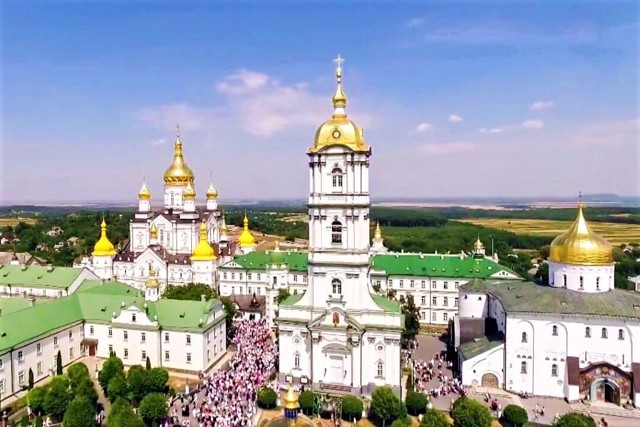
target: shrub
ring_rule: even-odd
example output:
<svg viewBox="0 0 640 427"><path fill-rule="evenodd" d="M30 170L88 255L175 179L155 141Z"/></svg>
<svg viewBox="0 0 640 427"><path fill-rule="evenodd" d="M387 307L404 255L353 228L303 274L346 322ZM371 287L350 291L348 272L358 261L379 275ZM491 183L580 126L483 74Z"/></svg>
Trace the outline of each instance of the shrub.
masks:
<svg viewBox="0 0 640 427"><path fill-rule="evenodd" d="M411 420L407 415L406 417L395 419L391 425L391 427L411 427Z"/></svg>
<svg viewBox="0 0 640 427"><path fill-rule="evenodd" d="M167 403L164 395L160 393L150 393L145 396L140 403L139 414L147 424L159 423L168 413Z"/></svg>
<svg viewBox="0 0 640 427"><path fill-rule="evenodd" d="M560 417L553 423L553 427L596 427L596 421L591 417L581 413L571 412L573 413L568 413Z"/></svg>
<svg viewBox="0 0 640 427"><path fill-rule="evenodd" d="M527 411L523 408L517 405L510 404L505 407L502 416L505 421L517 427L522 426L528 422L528 416Z"/></svg>
<svg viewBox="0 0 640 427"><path fill-rule="evenodd" d="M117 375L110 380L107 389L107 397L111 402L115 402L119 398L127 398L128 394L128 385L125 379L122 375Z"/></svg>
<svg viewBox="0 0 640 427"><path fill-rule="evenodd" d="M407 411L410 415L417 416L426 412L428 401L426 397L423 393L411 391L408 391L405 402L406 402Z"/></svg>
<svg viewBox="0 0 640 427"><path fill-rule="evenodd" d="M276 407L277 399L277 393L272 389L267 387L263 387L258 394L258 407L265 409L271 409Z"/></svg>
<svg viewBox="0 0 640 427"><path fill-rule="evenodd" d="M420 427L450 427L450 424L447 418L443 412L433 409L426 411L422 418L420 423Z"/></svg>
<svg viewBox="0 0 640 427"><path fill-rule="evenodd" d="M34 414L38 415L42 415L44 411L44 404L47 392L44 388L40 387L35 387L29 391L27 395L27 399L29 403Z"/></svg>
<svg viewBox="0 0 640 427"><path fill-rule="evenodd" d="M354 418L358 420L362 417L363 408L363 404L362 400L355 396L348 395L342 398L342 418L347 421L353 421Z"/></svg>
<svg viewBox="0 0 640 427"><path fill-rule="evenodd" d="M59 375L52 378L44 403L45 412L51 415L55 422L60 422L73 396L69 388L69 381L67 376L63 375Z"/></svg>
<svg viewBox="0 0 640 427"><path fill-rule="evenodd" d="M465 397L461 397L455 401L451 413L452 417L454 420L454 427L490 427L492 423L492 418L488 408L476 401L471 400Z"/></svg>
<svg viewBox="0 0 640 427"><path fill-rule="evenodd" d="M110 380L115 376L119 374L124 375L124 366L121 360L115 356L110 356L104 363L99 373L99 381L102 388L106 391Z"/></svg>
<svg viewBox="0 0 640 427"><path fill-rule="evenodd" d="M393 420L399 417L402 411L402 404L399 398L395 394L391 388L387 386L377 387L373 392L370 412L373 417L382 421L386 421Z"/></svg>
<svg viewBox="0 0 640 427"><path fill-rule="evenodd" d="M82 396L78 396L69 404L64 416L64 420L63 422L65 427L85 427L95 425L95 405L86 397Z"/></svg>
<svg viewBox="0 0 640 427"><path fill-rule="evenodd" d="M67 374L69 378L72 389L75 389L83 380L90 379L90 375L88 369L86 365L82 363L74 363L67 369Z"/></svg>
<svg viewBox="0 0 640 427"><path fill-rule="evenodd" d="M304 414L309 415L313 412L314 407L315 403L316 395L311 391L306 390L299 394L299 403L300 407Z"/></svg>

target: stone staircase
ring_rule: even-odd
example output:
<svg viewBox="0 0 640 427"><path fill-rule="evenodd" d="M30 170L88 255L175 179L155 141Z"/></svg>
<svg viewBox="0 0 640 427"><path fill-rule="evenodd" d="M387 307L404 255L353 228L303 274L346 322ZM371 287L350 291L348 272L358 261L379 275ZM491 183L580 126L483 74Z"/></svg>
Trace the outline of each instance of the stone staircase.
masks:
<svg viewBox="0 0 640 427"><path fill-rule="evenodd" d="M589 413L596 418L594 415L607 416L612 416L626 418L640 419L640 409L625 409L621 407L595 404L591 405L586 405L580 402L569 403L572 411L585 413Z"/></svg>

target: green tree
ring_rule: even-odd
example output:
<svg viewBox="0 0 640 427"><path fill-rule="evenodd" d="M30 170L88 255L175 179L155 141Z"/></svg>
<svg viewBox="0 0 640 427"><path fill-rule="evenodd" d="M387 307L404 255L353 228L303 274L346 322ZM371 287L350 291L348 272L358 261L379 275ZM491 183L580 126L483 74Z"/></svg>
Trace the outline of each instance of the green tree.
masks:
<svg viewBox="0 0 640 427"><path fill-rule="evenodd" d="M29 390L33 389L34 385L34 376L33 372L31 368L29 368L28 375L28 390Z"/></svg>
<svg viewBox="0 0 640 427"><path fill-rule="evenodd" d="M201 300L203 294L207 300L216 298L216 294L213 288L205 284L197 283L192 283L185 285L168 285L163 293L162 297L166 299L187 300L192 300L197 301Z"/></svg>
<svg viewBox="0 0 640 427"><path fill-rule="evenodd" d="M552 426L555 427L596 427L596 421L591 417L581 413L572 412L563 415L554 422Z"/></svg>
<svg viewBox="0 0 640 427"><path fill-rule="evenodd" d="M126 380L123 375L117 375L110 379L108 386L106 394L108 398L111 402L115 402L118 398L127 398L129 391L128 385Z"/></svg>
<svg viewBox="0 0 640 427"><path fill-rule="evenodd" d="M220 296L220 301L223 307L225 314L225 319L227 335L228 339L232 337L233 325L233 321L237 314L236 308L234 304L229 297Z"/></svg>
<svg viewBox="0 0 640 427"><path fill-rule="evenodd" d="M62 358L60 350L59 350L56 357L56 374L58 375L62 375L63 373L63 369Z"/></svg>
<svg viewBox="0 0 640 427"><path fill-rule="evenodd" d="M391 427L411 427L411 420L408 416L404 416L406 417L398 418L391 423Z"/></svg>
<svg viewBox="0 0 640 427"><path fill-rule="evenodd" d="M354 418L358 420L361 419L363 410L363 404L362 400L355 396L347 395L342 398L342 407L341 405L342 413L342 418L347 421L352 422Z"/></svg>
<svg viewBox="0 0 640 427"><path fill-rule="evenodd" d="M148 370L146 372L148 392L156 392L165 393L167 390L167 385L169 378L168 371L164 368L160 367L156 367Z"/></svg>
<svg viewBox="0 0 640 427"><path fill-rule="evenodd" d="M450 424L447 418L443 412L433 409L431 409L426 411L422 418L420 423L420 427L450 427Z"/></svg>
<svg viewBox="0 0 640 427"><path fill-rule="evenodd" d="M454 420L454 427L490 427L492 423L492 418L488 408L478 402L465 397L461 397L455 401L451 413L451 415Z"/></svg>
<svg viewBox="0 0 640 427"><path fill-rule="evenodd" d="M405 401L408 413L413 416L417 416L426 412L427 406L428 401L426 397L423 393L412 391L408 391Z"/></svg>
<svg viewBox="0 0 640 427"><path fill-rule="evenodd" d="M29 418L27 415L23 415L20 420L20 427L29 427Z"/></svg>
<svg viewBox="0 0 640 427"><path fill-rule="evenodd" d="M43 420L42 416L36 416L35 421L34 427L43 427Z"/></svg>
<svg viewBox="0 0 640 427"><path fill-rule="evenodd" d="M165 417L166 417L168 412L167 403L164 395L160 393L150 393L143 398L140 404L139 413L142 418L147 424L158 423Z"/></svg>
<svg viewBox="0 0 640 427"><path fill-rule="evenodd" d="M112 405L107 418L107 427L144 427L144 421L137 415L136 415L131 406L127 401L121 398L115 400L114 404Z"/></svg>
<svg viewBox="0 0 640 427"><path fill-rule="evenodd" d="M549 283L549 268L548 263L543 263L541 264L540 264L536 273L534 277L537 282L540 283L544 285L548 285Z"/></svg>
<svg viewBox="0 0 640 427"><path fill-rule="evenodd" d="M525 425L528 421L528 415L526 410L520 406L512 404L505 406L503 411L502 416L506 422L515 427L520 427Z"/></svg>
<svg viewBox="0 0 640 427"><path fill-rule="evenodd" d="M98 400L98 396L93 384L92 380L88 378L85 378L78 383L75 388L72 386L72 391L75 397L81 396L87 398L94 406Z"/></svg>
<svg viewBox="0 0 640 427"><path fill-rule="evenodd" d="M74 389L82 382L88 379L90 380L90 376L89 371L87 367L84 363L79 362L71 365L67 370L67 374L69 378L72 389Z"/></svg>
<svg viewBox="0 0 640 427"><path fill-rule="evenodd" d="M373 391L370 412L374 418L379 419L384 425L388 421L398 418L402 411L402 404L399 398L395 394L391 388L387 386L378 387Z"/></svg>
<svg viewBox="0 0 640 427"><path fill-rule="evenodd" d="M275 391L268 387L263 387L258 393L257 400L258 406L263 409L270 409L275 408L277 400L277 395Z"/></svg>
<svg viewBox="0 0 640 427"><path fill-rule="evenodd" d="M283 301L291 295L288 289L279 289L278 294L276 298L277 303L279 306L282 302Z"/></svg>
<svg viewBox="0 0 640 427"><path fill-rule="evenodd" d="M95 425L95 406L90 400L83 396L77 396L70 403L64 415L64 427L86 427Z"/></svg>
<svg viewBox="0 0 640 427"><path fill-rule="evenodd" d="M142 400L149 392L147 377L147 372L142 366L138 365L134 365L128 370L127 375L127 381L132 402L134 406Z"/></svg>
<svg viewBox="0 0 640 427"><path fill-rule="evenodd" d="M51 380L44 403L45 412L50 415L56 422L60 422L68 406L72 399L72 395L70 390L68 377L64 375L58 375Z"/></svg>
<svg viewBox="0 0 640 427"><path fill-rule="evenodd" d="M401 297L400 301L402 305L402 311L405 317L405 328L402 334L403 339L408 340L413 340L418 333L420 329L420 321L419 323L420 315L419 308L415 304L413 295L410 294L405 297Z"/></svg>
<svg viewBox="0 0 640 427"><path fill-rule="evenodd" d="M301 392L299 396L299 403L300 407L304 414L311 415L314 409L315 401L316 397L315 393L309 390L304 390L306 391Z"/></svg>
<svg viewBox="0 0 640 427"><path fill-rule="evenodd" d="M28 392L27 396L27 400L34 414L38 415L42 415L44 411L44 405L47 393L45 389L41 387L34 387Z"/></svg>
<svg viewBox="0 0 640 427"><path fill-rule="evenodd" d="M115 376L120 375L124 376L124 366L121 360L115 356L111 356L105 361L99 374L99 381L101 386L105 391L107 388L110 380Z"/></svg>
<svg viewBox="0 0 640 427"><path fill-rule="evenodd" d="M151 363L149 358L147 355L146 362L146 366L145 366L147 370L150 370L151 368Z"/></svg>

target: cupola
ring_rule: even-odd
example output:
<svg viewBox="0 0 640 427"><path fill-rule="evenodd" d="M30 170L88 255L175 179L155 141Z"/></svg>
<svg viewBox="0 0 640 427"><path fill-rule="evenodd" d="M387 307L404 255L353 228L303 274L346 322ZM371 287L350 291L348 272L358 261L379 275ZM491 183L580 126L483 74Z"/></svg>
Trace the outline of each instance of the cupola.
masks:
<svg viewBox="0 0 640 427"><path fill-rule="evenodd" d="M107 236L107 225L103 217L101 225L101 235L99 239L94 246L94 250L92 253L93 256L112 256L116 255L116 251L114 245L110 241Z"/></svg>
<svg viewBox="0 0 640 427"><path fill-rule="evenodd" d="M192 261L211 261L216 259L215 252L207 240L207 225L203 221L200 226L199 242L194 249L191 258Z"/></svg>
<svg viewBox="0 0 640 427"><path fill-rule="evenodd" d="M254 238L249 230L249 221L246 213L243 220L243 230L238 239L238 243L241 248L247 248L254 247L256 243Z"/></svg>
<svg viewBox="0 0 640 427"><path fill-rule="evenodd" d="M185 186L188 184L193 184L194 180L194 173L187 165L183 155L183 146L180 137L178 125L176 139L174 145L174 154L172 163L167 169L164 174L164 181L165 185L178 186Z"/></svg>

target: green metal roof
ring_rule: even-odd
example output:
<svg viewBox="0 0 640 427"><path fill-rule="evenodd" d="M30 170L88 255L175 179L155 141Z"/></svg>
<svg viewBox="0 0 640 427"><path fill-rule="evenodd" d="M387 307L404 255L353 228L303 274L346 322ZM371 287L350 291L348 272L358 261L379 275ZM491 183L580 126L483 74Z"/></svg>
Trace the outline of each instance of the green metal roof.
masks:
<svg viewBox="0 0 640 427"><path fill-rule="evenodd" d="M588 293L541 285L529 282L488 281L477 279L459 287L462 291L483 292L490 294L499 299L506 312L511 313L535 313L574 316L578 315L640 319L640 293L626 290L614 289L606 292L594 293Z"/></svg>
<svg viewBox="0 0 640 427"><path fill-rule="evenodd" d="M2 310L1 315L6 315L13 312L21 310L28 307L30 302L29 298L18 298L13 297L9 298L0 298L0 310ZM49 301L49 299L36 299L34 303L39 304Z"/></svg>
<svg viewBox="0 0 640 427"><path fill-rule="evenodd" d="M395 313L401 313L401 305L397 302L389 299L381 295L377 294L371 294L372 298L377 305L385 311Z"/></svg>
<svg viewBox="0 0 640 427"><path fill-rule="evenodd" d="M289 306L295 305L301 298L305 294L302 293L294 295L290 295L281 302L280 305Z"/></svg>
<svg viewBox="0 0 640 427"><path fill-rule="evenodd" d="M165 328L185 330L201 327L202 322L206 323L209 310L213 305L215 301L189 301L162 299L152 305L158 314L158 322ZM183 303L188 302L188 304Z"/></svg>
<svg viewBox="0 0 640 427"><path fill-rule="evenodd" d="M459 255L415 254L384 254L374 256L371 265L372 269L379 270L384 270L387 276L415 276L469 278L487 278L501 271L505 271L518 276L513 271L491 260L484 258L463 257Z"/></svg>
<svg viewBox="0 0 640 427"><path fill-rule="evenodd" d="M142 292L124 283L112 281L104 282L100 280L84 280L75 293L79 293L109 295L136 296L140 295Z"/></svg>
<svg viewBox="0 0 640 427"><path fill-rule="evenodd" d="M504 335L498 333L498 335L486 337L486 336L464 343L459 346L459 351L462 355L465 360L468 360L494 348L499 346L505 342Z"/></svg>
<svg viewBox="0 0 640 427"><path fill-rule="evenodd" d="M272 263L272 253L263 251L255 251L247 254L235 257L233 261L241 266L246 270L255 270L262 271L266 270L268 264ZM307 272L308 260L308 252L281 251L279 255L275 258L280 262L287 264L289 271ZM281 257L283 261L279 261Z"/></svg>
<svg viewBox="0 0 640 427"><path fill-rule="evenodd" d="M22 286L26 286L34 288L46 288L67 289L80 274L82 273L83 269L68 267L53 267L50 272L47 267L32 265L25 268L21 266L9 265L2 265L0 268L0 285Z"/></svg>

